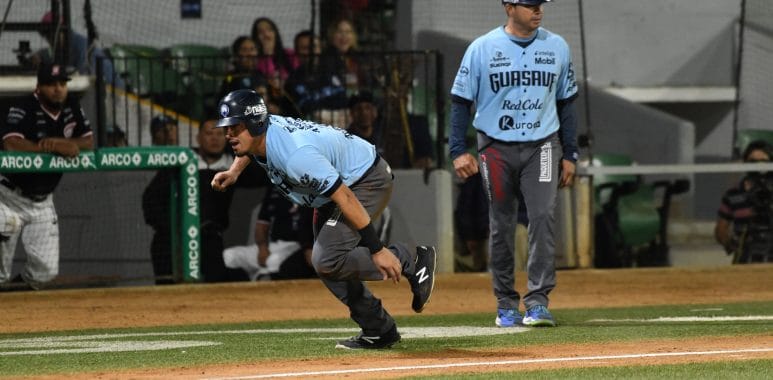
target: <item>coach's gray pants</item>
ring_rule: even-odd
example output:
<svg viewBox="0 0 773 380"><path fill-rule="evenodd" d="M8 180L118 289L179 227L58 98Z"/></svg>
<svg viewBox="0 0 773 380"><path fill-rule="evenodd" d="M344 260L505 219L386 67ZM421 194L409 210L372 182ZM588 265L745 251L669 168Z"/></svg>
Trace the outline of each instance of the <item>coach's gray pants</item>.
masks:
<svg viewBox="0 0 773 380"><path fill-rule="evenodd" d="M524 298L524 304L527 309L538 304L548 306L548 295L555 286L555 212L560 172L559 172L562 150L557 133L545 139L533 142L510 143L494 141L482 135L479 142L482 174L489 199L490 211L490 263L494 293L497 299L498 308L518 309L520 296L514 287L514 255L515 251L514 240L517 215L517 195L519 190L524 199L529 220L528 229L529 252L527 265L528 291Z"/></svg>
<svg viewBox="0 0 773 380"><path fill-rule="evenodd" d="M391 329L395 322L383 307L380 299L376 298L362 281L382 281L382 274L375 265L367 248L358 246L360 239L359 233L350 227L343 218L337 206L332 202L317 209L315 215L315 240L312 257L313 264L322 281L338 299L348 306L351 317L362 329L365 335L381 335ZM350 188L369 214L372 220L376 220L388 203L392 192L393 180L391 170L382 158L358 181ZM410 250L403 244L397 243L389 247L400 260L404 275L413 275L415 271L415 250Z"/></svg>

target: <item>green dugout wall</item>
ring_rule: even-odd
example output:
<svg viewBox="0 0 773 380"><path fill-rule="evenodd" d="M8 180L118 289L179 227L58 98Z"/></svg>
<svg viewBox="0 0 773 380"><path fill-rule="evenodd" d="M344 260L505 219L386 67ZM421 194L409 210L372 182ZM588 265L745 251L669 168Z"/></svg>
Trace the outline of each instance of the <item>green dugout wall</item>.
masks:
<svg viewBox="0 0 773 380"><path fill-rule="evenodd" d="M199 228L200 218L198 165L195 153L188 148L176 147L124 147L120 148L103 148L93 151L83 152L77 157L69 158L48 154L0 151L0 173L27 172L79 172L153 170L168 168L178 168L179 174L171 186L170 203L172 234L172 256L175 267L175 277L187 282L197 282L201 279L200 262L200 239ZM109 208L113 205L104 205Z"/></svg>

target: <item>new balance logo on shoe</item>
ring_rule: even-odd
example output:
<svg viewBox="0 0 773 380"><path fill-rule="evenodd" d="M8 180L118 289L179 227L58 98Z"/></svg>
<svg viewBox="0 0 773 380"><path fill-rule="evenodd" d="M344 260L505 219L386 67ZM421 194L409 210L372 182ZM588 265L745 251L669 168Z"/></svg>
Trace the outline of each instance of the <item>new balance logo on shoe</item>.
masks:
<svg viewBox="0 0 773 380"><path fill-rule="evenodd" d="M434 247L420 246L416 248L417 255L415 264L417 269L414 275L408 277L411 284L411 289L413 293L412 309L418 313L422 312L425 306L429 301L432 292L434 287L434 280L436 267L437 253Z"/></svg>
<svg viewBox="0 0 773 380"><path fill-rule="evenodd" d="M418 277L419 275L418 283L420 284L427 280L430 277L427 273L426 275L427 267L422 267L416 274Z"/></svg>

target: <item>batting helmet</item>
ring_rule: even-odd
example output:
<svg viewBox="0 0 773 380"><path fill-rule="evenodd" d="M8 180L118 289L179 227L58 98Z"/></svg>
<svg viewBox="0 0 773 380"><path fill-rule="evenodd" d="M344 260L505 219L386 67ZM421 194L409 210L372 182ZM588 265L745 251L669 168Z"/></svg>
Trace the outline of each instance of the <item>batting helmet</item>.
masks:
<svg viewBox="0 0 773 380"><path fill-rule="evenodd" d="M538 5L543 3L553 1L551 0L502 0L502 4L508 4L506 3L513 4L521 4L534 5Z"/></svg>
<svg viewBox="0 0 773 380"><path fill-rule="evenodd" d="M218 106L221 119L217 122L217 127L225 127L235 125L244 122L249 132L253 136L257 136L265 133L268 126L268 112L264 100L256 91L248 89L241 89L230 92L220 101Z"/></svg>

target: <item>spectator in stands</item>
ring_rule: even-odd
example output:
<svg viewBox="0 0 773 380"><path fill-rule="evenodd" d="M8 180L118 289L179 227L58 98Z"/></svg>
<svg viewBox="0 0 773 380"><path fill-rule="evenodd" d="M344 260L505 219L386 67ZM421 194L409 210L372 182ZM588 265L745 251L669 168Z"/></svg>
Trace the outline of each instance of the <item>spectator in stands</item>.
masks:
<svg viewBox="0 0 773 380"><path fill-rule="evenodd" d="M268 84L265 76L256 69L258 52L255 43L249 36L239 36L233 42L231 47L232 61L232 67L227 74L221 86L221 96L238 89L252 89L265 97L267 94L267 88Z"/></svg>
<svg viewBox="0 0 773 380"><path fill-rule="evenodd" d="M282 83L277 83L278 87L282 87L284 82L292 71L297 68L298 64L293 51L289 49L284 48L279 30L273 20L265 17L260 17L255 20L252 26L252 38L256 45L258 52L258 56L256 64L257 70L270 80L274 79Z"/></svg>
<svg viewBox="0 0 773 380"><path fill-rule="evenodd" d="M128 143L125 132L117 126L112 126L112 128L109 128L107 134L107 138L106 147L123 147L128 146Z"/></svg>
<svg viewBox="0 0 773 380"><path fill-rule="evenodd" d="M361 91L349 97L349 116L351 120L347 130L376 146L379 153L385 156L393 156L396 152L390 152L391 148L383 137L384 127L379 118L378 104L373 95L370 91ZM397 155L395 168L407 168L428 169L432 167L432 144L427 120L424 116L408 114L407 120L409 124L409 128L412 141L413 151L409 152L406 144L401 144ZM404 139L401 126L395 126L400 129L400 138Z"/></svg>
<svg viewBox="0 0 773 380"><path fill-rule="evenodd" d="M252 89L259 93L266 101L269 111L273 113L288 116L298 116L295 106L292 102L285 94L282 88L278 87L280 84L275 76L270 82L261 72L256 69L256 63L258 60L257 48L254 41L250 37L244 36L238 36L232 44L233 67L226 76L225 80L221 86L221 94L224 95L232 91L240 89Z"/></svg>
<svg viewBox="0 0 773 380"><path fill-rule="evenodd" d="M354 25L351 20L344 18L340 18L329 25L327 33L327 47L323 50L320 62L320 70L322 74L331 84L345 87L349 93L356 92L358 88L367 86L366 81L361 73L359 58L357 55L357 35L355 31Z"/></svg>
<svg viewBox="0 0 773 380"><path fill-rule="evenodd" d="M310 64L313 57L321 55L321 42L317 36L309 30L303 30L295 35L294 40L294 49L298 64L297 70L302 66L306 66Z"/></svg>
<svg viewBox="0 0 773 380"><path fill-rule="evenodd" d="M213 190L210 184L214 176L218 171L227 170L233 162L233 155L226 151L226 142L225 133L222 128L216 128L216 120L208 120L201 124L197 137L199 147L197 151L198 160L201 207L200 225L201 241L201 268L203 280L209 282L244 281L249 279L243 271L227 268L223 260L223 252L224 246L223 235L229 224L229 211L234 192L233 187L221 192ZM248 175L245 179L249 179Z"/></svg>
<svg viewBox="0 0 773 380"><path fill-rule="evenodd" d="M379 153L383 153L380 140L381 126L378 122L378 108L372 93L368 91L360 91L359 93L351 95L348 102L349 114L351 122L347 128L349 132L367 141L376 146Z"/></svg>
<svg viewBox="0 0 773 380"><path fill-rule="evenodd" d="M721 202L715 227L715 238L725 249L728 255L733 255L733 263L773 262L773 172L750 172L742 179L738 185L726 191ZM773 155L773 148L770 144L759 140L750 143L743 153L743 161L748 163L759 162L770 162Z"/></svg>
<svg viewBox="0 0 773 380"><path fill-rule="evenodd" d="M0 283L8 282L11 278L12 265L17 243L20 236L27 255L27 260L23 272L12 281L25 283L29 288L37 289L58 275L59 265L59 231L57 223L57 216L52 194L62 177L61 173L0 173ZM91 150L93 146L93 135L90 124L76 98L68 95L67 82L69 78L63 66L44 64L38 69L36 91L10 105L5 123L0 124L0 137L4 151L50 153L66 157L77 157L82 150Z"/></svg>
<svg viewBox="0 0 773 380"><path fill-rule="evenodd" d="M89 75L96 75L97 58L102 58L103 66L103 73L106 83L111 83L118 87L123 87L123 80L117 75L114 76L114 72L112 62L101 48L90 45L87 37L70 29L67 35L69 44L67 51L67 62L66 66L76 71L80 74ZM34 53L28 58L28 62L19 62L23 65L30 65L37 68L41 63L46 63L50 64L54 62L56 49L64 49L66 28L61 30L57 39L56 30L57 26L62 27L63 20L60 16L60 25L54 24L53 17L53 13L49 11L41 18L40 23L48 26L48 30L40 33L48 43L49 47L38 51Z"/></svg>
<svg viewBox="0 0 773 380"><path fill-rule="evenodd" d="M269 186L262 201L254 230L255 244L243 246L230 247L223 251L223 258L229 268L242 268L252 280L270 280L307 278L314 277L315 273L311 263L311 256L313 244L313 209L296 205L288 200L272 186Z"/></svg>
<svg viewBox="0 0 773 380"><path fill-rule="evenodd" d="M309 30L305 30L298 33L294 39L294 45L299 64L298 68L292 72L285 84L286 92L303 117L309 117L313 111L321 108L336 109L346 102L346 91L340 82L336 85L331 82L329 77L320 76L319 63L321 51L321 41Z"/></svg>
<svg viewBox="0 0 773 380"><path fill-rule="evenodd" d="M146 223L154 229L154 233L151 243L151 255L156 285L174 284L172 263L171 240L171 227L169 206L170 200L170 183L176 169L160 169L156 173L144 191L142 197L143 214ZM177 145L178 129L177 120L162 114L152 118L150 127L153 145L162 146L172 146Z"/></svg>

